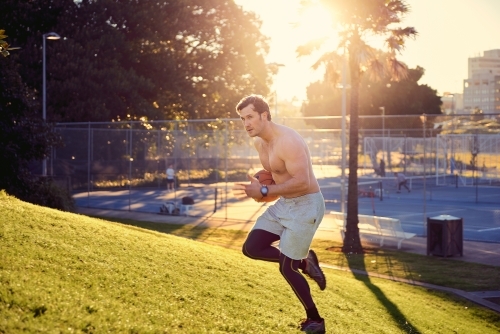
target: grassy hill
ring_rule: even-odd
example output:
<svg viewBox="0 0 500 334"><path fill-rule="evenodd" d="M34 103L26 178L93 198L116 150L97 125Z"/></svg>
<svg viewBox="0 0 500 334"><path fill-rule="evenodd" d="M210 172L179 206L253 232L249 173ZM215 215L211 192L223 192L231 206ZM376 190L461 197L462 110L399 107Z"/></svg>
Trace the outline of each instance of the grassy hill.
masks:
<svg viewBox="0 0 500 334"><path fill-rule="evenodd" d="M300 304L280 275L276 264L253 261L246 258L237 251L131 226L44 208L24 203L0 191L0 333L297 333L297 322L305 316ZM325 291L319 291L316 285L310 284L319 309L327 324L327 333L498 333L500 329L500 315L449 295L399 283L354 275L347 272L325 270L329 285Z"/></svg>

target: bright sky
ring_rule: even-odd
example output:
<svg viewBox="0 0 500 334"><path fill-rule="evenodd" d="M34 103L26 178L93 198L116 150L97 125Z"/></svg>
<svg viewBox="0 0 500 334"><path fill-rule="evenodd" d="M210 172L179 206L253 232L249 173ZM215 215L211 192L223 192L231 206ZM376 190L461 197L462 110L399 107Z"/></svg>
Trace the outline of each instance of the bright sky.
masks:
<svg viewBox="0 0 500 334"><path fill-rule="evenodd" d="M440 94L445 92L462 93L462 80L467 78L468 57L481 55L484 50L500 49L500 0L406 0L412 9L400 26L413 26L419 34L415 40L408 40L400 58L411 68L421 65L425 70L425 74L419 83L428 85ZM270 52L266 59L268 63L276 62L284 65L275 79L278 99L290 99L295 96L301 100L305 98L307 85L324 77L321 70L314 71L310 67L317 60L318 56L297 59L295 51L297 46L314 37L322 34L322 29L325 25L320 11L309 17L302 30L297 30L291 27L290 23L298 20L299 0L234 0L246 10L255 12L263 20L262 33L270 38Z"/></svg>

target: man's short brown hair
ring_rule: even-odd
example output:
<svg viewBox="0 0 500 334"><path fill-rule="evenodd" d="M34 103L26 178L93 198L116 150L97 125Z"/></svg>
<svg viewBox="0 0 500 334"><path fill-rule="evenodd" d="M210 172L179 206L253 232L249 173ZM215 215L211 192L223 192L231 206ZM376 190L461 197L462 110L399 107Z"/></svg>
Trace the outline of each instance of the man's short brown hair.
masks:
<svg viewBox="0 0 500 334"><path fill-rule="evenodd" d="M264 112L268 111L268 116L267 118L270 122L271 118L271 115L268 104L263 96L255 94L252 94L241 99L237 105L236 108L237 113L239 114L241 110L248 106L248 105L253 104L254 108L254 110L260 114L260 115Z"/></svg>

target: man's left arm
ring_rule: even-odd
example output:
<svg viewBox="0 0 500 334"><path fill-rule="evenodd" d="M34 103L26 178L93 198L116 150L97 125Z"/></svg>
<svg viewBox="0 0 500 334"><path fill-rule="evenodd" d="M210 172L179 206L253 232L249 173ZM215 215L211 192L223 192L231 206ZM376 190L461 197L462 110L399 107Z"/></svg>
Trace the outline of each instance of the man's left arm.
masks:
<svg viewBox="0 0 500 334"><path fill-rule="evenodd" d="M306 193L310 187L310 176L311 170L310 161L307 152L307 147L301 142L295 142L288 145L280 150L279 158L284 162L287 174L291 177L283 183L268 186L270 196L286 196L291 194Z"/></svg>

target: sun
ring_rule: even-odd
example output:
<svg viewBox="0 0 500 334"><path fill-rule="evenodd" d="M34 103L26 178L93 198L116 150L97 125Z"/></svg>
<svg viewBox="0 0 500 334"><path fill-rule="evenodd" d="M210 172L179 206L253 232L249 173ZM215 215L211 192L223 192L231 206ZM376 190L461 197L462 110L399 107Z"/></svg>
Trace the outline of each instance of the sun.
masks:
<svg viewBox="0 0 500 334"><path fill-rule="evenodd" d="M297 17L298 21L296 24L296 30L295 32L299 42L306 42L315 39L325 37L331 37L334 32L332 23L332 19L329 13L323 8L319 2L313 2L306 7L302 7L299 9L299 13Z"/></svg>
<svg viewBox="0 0 500 334"><path fill-rule="evenodd" d="M324 44L325 48L335 49L334 43L338 41L337 33L333 29L332 20L329 16L327 11L322 8L319 1L309 0L310 5L306 7L300 5L303 0L234 0L246 10L255 12L262 22L261 31L264 35L270 37L270 49L266 57L266 63L276 63L284 65L279 67L279 72L273 76L273 83L270 89L275 93L274 98L281 100L289 100L296 99L300 101L306 100L306 86L310 83L323 79L323 73L319 70L313 70L312 66L317 60L319 53L324 52L323 48L309 56L298 58L296 50L300 46L314 39L328 37Z"/></svg>

